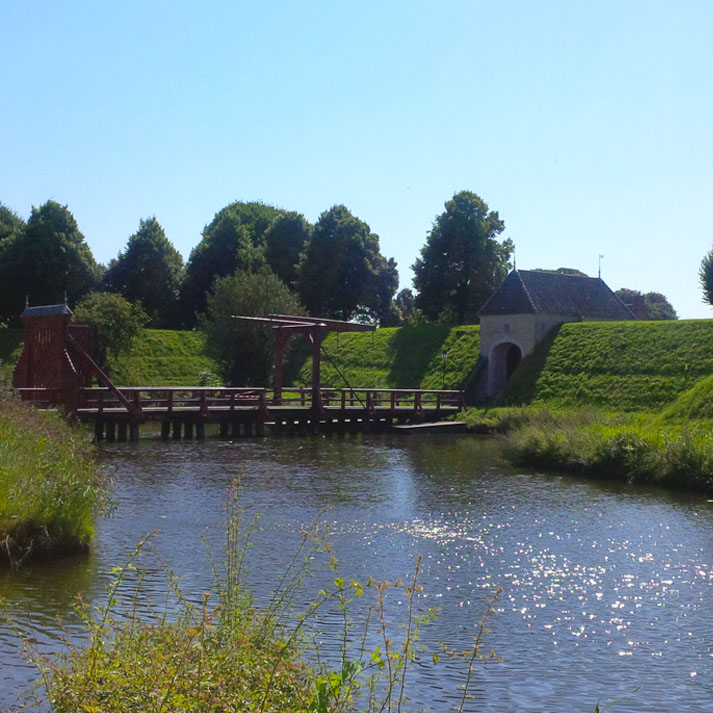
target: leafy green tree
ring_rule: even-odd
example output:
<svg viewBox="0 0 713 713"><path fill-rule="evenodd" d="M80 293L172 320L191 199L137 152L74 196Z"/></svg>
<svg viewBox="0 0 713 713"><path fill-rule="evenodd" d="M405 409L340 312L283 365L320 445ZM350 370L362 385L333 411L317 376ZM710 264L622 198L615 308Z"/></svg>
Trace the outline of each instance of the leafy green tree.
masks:
<svg viewBox="0 0 713 713"><path fill-rule="evenodd" d="M66 294L69 302L73 304L88 292L98 286L101 272L72 214L67 207L50 200L38 208L33 208L24 230L17 232L7 239L3 255L5 283L2 288L7 301L5 309L11 315L20 315L27 295L32 305L55 304L61 302Z"/></svg>
<svg viewBox="0 0 713 713"><path fill-rule="evenodd" d="M408 323L408 322L415 310L415 297L412 290L409 288L403 288L397 295L395 299L395 307L401 323Z"/></svg>
<svg viewBox="0 0 713 713"><path fill-rule="evenodd" d="M312 228L302 215L294 212L288 212L276 217L264 233L265 249L265 258L272 271L286 284L292 288L297 284L299 266L302 254L310 238Z"/></svg>
<svg viewBox="0 0 713 713"><path fill-rule="evenodd" d="M21 285L17 271L16 256L13 246L15 241L19 240L26 228L25 221L8 208L0 203L0 321L8 320L13 322L17 320L21 311L23 297L21 293Z"/></svg>
<svg viewBox="0 0 713 713"><path fill-rule="evenodd" d="M265 316L270 313L293 314L304 314L304 310L286 285L266 266L257 271L237 271L232 275L217 279L207 298L207 309L200 321L201 328L206 332L209 351L222 365L226 382L238 386L246 385L267 386L271 378L272 355L274 335L270 327L233 319L232 315L255 316Z"/></svg>
<svg viewBox="0 0 713 713"><path fill-rule="evenodd" d="M513 245L509 238L500 243L495 239L504 229L504 223L495 211L490 211L487 204L474 193L463 190L445 204L445 211L437 217L418 258L413 266L414 274L414 286L418 291L416 305L429 319L451 321L459 324L476 321L478 310L507 274Z"/></svg>
<svg viewBox="0 0 713 713"><path fill-rule="evenodd" d="M679 319L676 311L664 295L657 292L650 292L643 294L640 291L627 288L622 288L615 291L615 293L622 301L626 305L630 307L635 306L636 299L643 299L645 312L647 320L674 320Z"/></svg>
<svg viewBox="0 0 713 713"><path fill-rule="evenodd" d="M102 368L106 368L110 358L116 359L123 350L129 347L140 331L148 323L148 316L138 303L131 303L119 294L95 292L91 292L80 301L74 310L73 321L78 324L88 325L92 332L94 358Z"/></svg>
<svg viewBox="0 0 713 713"><path fill-rule="evenodd" d="M0 248L7 240L11 240L24 231L26 225L24 220L13 211L0 202Z"/></svg>
<svg viewBox="0 0 713 713"><path fill-rule="evenodd" d="M699 279L703 294L703 302L713 305L713 249L704 256L699 269Z"/></svg>
<svg viewBox="0 0 713 713"><path fill-rule="evenodd" d="M182 314L186 325L195 324L195 316L205 310L206 298L216 277L224 277L238 270L254 270L265 264L265 233L273 221L285 212L259 202L235 202L221 209L204 229L202 240L192 251L186 267L186 274L181 293Z"/></svg>
<svg viewBox="0 0 713 713"><path fill-rule="evenodd" d="M338 205L322 213L313 230L311 239L306 248L298 280L299 294L309 313L313 315L348 320L355 316L370 320L380 320L390 313L392 299L398 285L398 274L394 260L384 258L380 252L378 235L372 233L368 225L357 218L344 205Z"/></svg>
<svg viewBox="0 0 713 713"><path fill-rule="evenodd" d="M147 313L154 327L172 327L178 323L178 298L180 286L185 272L182 257L167 238L163 229L155 217L140 221L138 231L129 238L125 251L110 263L103 279L104 286L111 291L118 292L131 302L140 302Z"/></svg>

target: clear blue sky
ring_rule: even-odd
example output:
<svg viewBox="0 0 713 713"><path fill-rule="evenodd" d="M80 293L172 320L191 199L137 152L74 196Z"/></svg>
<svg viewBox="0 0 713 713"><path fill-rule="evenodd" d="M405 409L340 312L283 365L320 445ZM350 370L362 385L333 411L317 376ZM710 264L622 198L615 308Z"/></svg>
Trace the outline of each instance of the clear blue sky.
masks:
<svg viewBox="0 0 713 713"><path fill-rule="evenodd" d="M86 0L0 0L0 87L0 201L23 216L50 198L69 205L97 260L105 263L122 249L142 218L155 215L186 259L215 213L233 200L259 200L303 213L311 222L332 205L341 202L379 234L384 255L397 259L403 288L411 284L413 262L444 202L460 189L474 190L499 214L516 246L518 268L573 266L595 276L598 254L603 254L602 275L611 287L664 292L682 317L713 317L713 308L702 304L697 275L701 259L713 245L713 2L686 0L549 1L349 0L288 1Z"/></svg>

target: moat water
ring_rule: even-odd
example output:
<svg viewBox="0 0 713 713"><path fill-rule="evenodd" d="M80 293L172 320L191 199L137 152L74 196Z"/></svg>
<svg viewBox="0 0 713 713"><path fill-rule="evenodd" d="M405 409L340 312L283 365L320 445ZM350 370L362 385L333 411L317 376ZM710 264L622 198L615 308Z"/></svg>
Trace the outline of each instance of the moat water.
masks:
<svg viewBox="0 0 713 713"><path fill-rule="evenodd" d="M704 497L577 480L511 468L500 459L496 441L471 437L386 435L165 443L103 444L100 457L113 482L115 510L99 521L92 555L0 574L0 593L14 622L0 625L0 711L8 711L28 697L25 692L38 678L33 666L22 658L19 638L24 634L43 652L61 651L64 633L81 640L81 627L74 610L76 593L97 604L103 601L113 566L122 565L139 540L156 529L155 554L147 552L140 560L148 595L157 603L165 601L167 569L174 570L188 596L197 598L213 584L206 545L219 555L224 536L226 495L234 478L240 478L245 515L262 514L249 556L250 577L257 603L264 603L299 542L304 526L317 519L327 520L344 577L394 579L412 574L419 555L424 559L418 610L439 606L439 619L422 631L421 642L433 649L442 641L455 650L468 649L490 594L504 588L483 643L503 660L477 667L465 711L562 713L591 712L598 702L616 713L675 710L679 713L713 710L713 505ZM409 676L409 710L448 711L460 700L465 665L457 661L435 664L424 654ZM394 598L391 613L395 638L406 611ZM324 620L327 638L337 621ZM315 577L313 596L321 585Z"/></svg>

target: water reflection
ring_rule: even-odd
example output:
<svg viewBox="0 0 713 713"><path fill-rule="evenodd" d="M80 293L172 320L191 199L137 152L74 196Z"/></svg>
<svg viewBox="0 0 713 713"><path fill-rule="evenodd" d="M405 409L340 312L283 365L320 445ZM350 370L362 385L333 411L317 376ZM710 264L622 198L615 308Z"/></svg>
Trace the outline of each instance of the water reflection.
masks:
<svg viewBox="0 0 713 713"><path fill-rule="evenodd" d="M74 593L81 589L89 600L100 601L112 567L123 562L138 540L156 528L159 559L148 554L142 561L148 587L160 602L165 586L165 566L179 573L186 591L197 596L212 584L203 541L219 553L223 536L225 496L232 480L240 478L247 515L262 512L261 529L256 533L251 578L259 601L264 599L299 541L301 528L323 512L346 574L393 579L411 572L420 554L425 562L420 612L436 604L443 611L437 623L423 632L422 640L431 647L443 641L458 649L469 647L488 594L500 585L505 589L486 644L505 659L477 671L470 711L591 711L597 700L617 700L615 711L660 711L661 701L681 712L711 709L713 639L709 604L713 579L711 505L693 497L516 471L501 462L495 441L453 437L406 438L349 436L341 438L273 438L235 442L110 444L104 447L103 458L114 479L118 507L113 517L100 523L93 557L2 576L0 590L23 627L50 648L60 639L54 615L62 614L73 634L77 631L71 612ZM445 711L456 702L464 666L454 660L435 670L425 657L417 666L411 689L414 706ZM18 661L13 635L6 627L0 634L3 667L0 676L0 707L5 707L28 672ZM402 614L395 597L390 612L397 624Z"/></svg>

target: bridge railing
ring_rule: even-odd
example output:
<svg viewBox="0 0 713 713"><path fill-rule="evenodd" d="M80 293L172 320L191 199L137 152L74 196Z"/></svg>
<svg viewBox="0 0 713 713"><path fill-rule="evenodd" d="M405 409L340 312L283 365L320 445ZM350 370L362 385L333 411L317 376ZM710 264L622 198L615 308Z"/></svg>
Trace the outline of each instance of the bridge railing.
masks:
<svg viewBox="0 0 713 713"><path fill-rule="evenodd" d="M206 414L210 411L221 410L231 410L246 408L266 409L266 390L257 388L174 387L120 387L116 389L146 417L153 412L162 412L199 411ZM108 410L126 410L122 403L107 387L89 387L81 389L80 394L79 411L86 410L102 413Z"/></svg>
<svg viewBox="0 0 713 713"><path fill-rule="evenodd" d="M36 387L23 387L15 389L22 400L29 402L36 407L42 409L47 409L55 407L62 403L63 399L63 395L60 389L56 388Z"/></svg>
<svg viewBox="0 0 713 713"><path fill-rule="evenodd" d="M320 389L321 404L327 408L361 408L370 410L379 409L420 411L424 409L436 409L459 410L464 408L464 399L462 390L452 390L436 389L432 390L410 389L370 389L334 388L324 387ZM311 406L313 393L311 388L289 387L281 393L279 403L284 406ZM275 402L274 392L267 391L268 400Z"/></svg>
<svg viewBox="0 0 713 713"><path fill-rule="evenodd" d="M106 387L86 387L80 389L77 405L79 412L101 413L105 411L126 412L126 403L122 403L120 396L131 404L135 413L144 418L155 412L200 411L203 415L221 410L257 409L266 414L270 404L278 403L274 391L269 389L244 387L119 387L116 394ZM380 410L420 412L426 410L461 410L464 406L463 392L459 390L381 389L324 388L320 389L321 405L326 408ZM23 399L41 408L48 408L61 403L62 395L59 389L43 388L22 388L17 390ZM279 403L283 406L311 407L313 392L311 388L294 387L282 391Z"/></svg>
<svg viewBox="0 0 713 713"><path fill-rule="evenodd" d="M335 407L344 408L359 407L374 410L382 409L397 412L401 410L415 411L430 410L460 410L464 405L462 392L458 390L387 389L334 389L322 395L323 404L327 407Z"/></svg>

